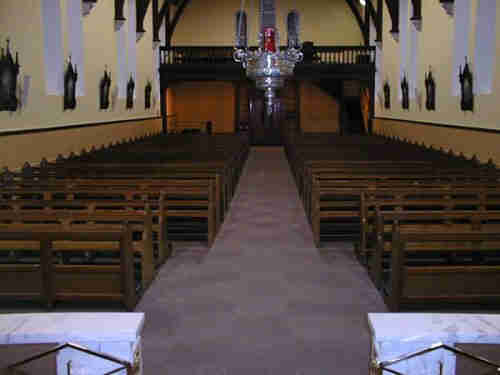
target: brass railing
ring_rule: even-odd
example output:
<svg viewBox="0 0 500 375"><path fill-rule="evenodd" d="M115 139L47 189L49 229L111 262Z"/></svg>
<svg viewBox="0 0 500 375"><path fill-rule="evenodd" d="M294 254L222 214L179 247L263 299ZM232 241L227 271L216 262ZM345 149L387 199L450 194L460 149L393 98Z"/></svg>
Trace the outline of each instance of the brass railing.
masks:
<svg viewBox="0 0 500 375"><path fill-rule="evenodd" d="M382 375L385 371L395 375L406 375L389 367L394 365L426 354L441 349L443 349L458 355L497 369L497 372L500 373L500 364L495 363L487 359L454 347L439 342L421 350L411 353L405 354L393 359L379 362L375 360L371 363L372 373L378 375ZM439 362L439 375L443 375L443 364Z"/></svg>
<svg viewBox="0 0 500 375"><path fill-rule="evenodd" d="M70 348L89 355L103 359L116 364L121 367L119 367L102 375L111 375L123 370L125 370L127 375L133 375L137 373L140 367L139 358L135 358L134 363L126 361L105 353L96 352L86 347L76 344L68 342L69 343L62 344L52 349L32 356L28 358L10 365L8 367L9 370L13 370L16 368L26 364L43 358L67 348ZM68 375L71 375L71 364L69 360L67 367L68 369Z"/></svg>

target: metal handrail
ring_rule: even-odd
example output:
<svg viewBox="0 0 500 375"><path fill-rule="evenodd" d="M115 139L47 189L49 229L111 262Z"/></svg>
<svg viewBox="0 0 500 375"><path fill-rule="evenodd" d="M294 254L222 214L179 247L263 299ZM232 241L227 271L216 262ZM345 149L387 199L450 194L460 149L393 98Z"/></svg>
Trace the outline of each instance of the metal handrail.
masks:
<svg viewBox="0 0 500 375"><path fill-rule="evenodd" d="M89 355L97 357L112 362L121 366L118 368L104 374L102 375L111 375L116 373L122 370L126 370L127 375L132 375L136 374L139 368L139 364L137 360L133 363L123 360L108 354L94 351L88 348L81 345L76 344L69 342L56 347L38 354L34 355L23 360L10 365L6 368L13 370L12 369L37 360L67 348L71 348Z"/></svg>
<svg viewBox="0 0 500 375"><path fill-rule="evenodd" d="M500 372L500 364L495 363L487 359L454 347L438 342L426 348L419 350L415 352L405 354L390 360L382 361L381 362L375 361L373 363L374 368L379 370L386 371L393 374L398 375L406 375L390 368L387 367L425 354L441 349L444 349L454 353L455 354L463 356L475 361L497 368L497 371ZM442 366L440 366L441 371L442 373Z"/></svg>

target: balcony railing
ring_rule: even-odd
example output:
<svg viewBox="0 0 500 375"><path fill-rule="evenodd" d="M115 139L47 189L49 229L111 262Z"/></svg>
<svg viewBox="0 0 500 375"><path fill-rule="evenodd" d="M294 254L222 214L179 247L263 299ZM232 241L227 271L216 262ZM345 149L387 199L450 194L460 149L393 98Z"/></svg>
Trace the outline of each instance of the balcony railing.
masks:
<svg viewBox="0 0 500 375"><path fill-rule="evenodd" d="M169 48L161 46L161 64L165 65L208 64L239 64L233 61L233 47L227 46L177 46ZM376 54L375 47L367 46L304 46L303 52L304 56L303 64L374 64ZM256 49L256 47L252 47L249 49ZM287 47L281 47L282 50Z"/></svg>

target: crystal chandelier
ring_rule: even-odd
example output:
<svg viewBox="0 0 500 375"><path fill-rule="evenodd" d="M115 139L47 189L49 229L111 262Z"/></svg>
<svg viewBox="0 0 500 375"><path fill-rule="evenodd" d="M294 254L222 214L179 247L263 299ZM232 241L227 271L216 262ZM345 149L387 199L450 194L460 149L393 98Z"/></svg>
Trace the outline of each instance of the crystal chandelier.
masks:
<svg viewBox="0 0 500 375"><path fill-rule="evenodd" d="M236 42L235 51L233 57L236 62L241 63L246 72L248 78L254 80L258 89L264 90L264 95L268 108L272 108L277 90L284 87L286 79L292 76L296 63L302 61L303 57L298 32L298 12L292 12L288 18L288 44L285 50L280 51L279 40L279 33L276 27L276 23L275 0L260 0L260 11L261 27L259 35L259 46L257 50L249 50L247 42L247 34L245 18L243 11L239 11L237 19Z"/></svg>

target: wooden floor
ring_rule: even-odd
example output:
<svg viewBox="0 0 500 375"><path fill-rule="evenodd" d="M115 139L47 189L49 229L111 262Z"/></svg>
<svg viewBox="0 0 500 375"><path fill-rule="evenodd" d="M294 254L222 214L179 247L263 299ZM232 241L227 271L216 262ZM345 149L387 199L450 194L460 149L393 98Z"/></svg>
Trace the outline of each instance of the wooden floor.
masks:
<svg viewBox="0 0 500 375"><path fill-rule="evenodd" d="M365 313L386 311L384 304L369 280L364 269L354 260L351 243L341 243L317 250L282 147L259 147L252 150L227 218L210 252L203 246L176 244L176 256L168 261L136 309L146 313L146 325L143 338L145 374L206 375L258 374L265 375L291 374L312 375L328 373L357 374L367 373L369 339Z"/></svg>

